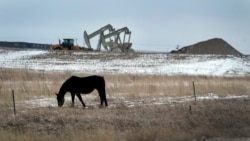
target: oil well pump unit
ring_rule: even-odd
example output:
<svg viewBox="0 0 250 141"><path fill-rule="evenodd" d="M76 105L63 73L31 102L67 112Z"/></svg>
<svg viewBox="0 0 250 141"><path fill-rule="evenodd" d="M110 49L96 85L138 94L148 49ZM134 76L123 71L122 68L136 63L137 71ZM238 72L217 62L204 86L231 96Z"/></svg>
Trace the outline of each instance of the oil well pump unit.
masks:
<svg viewBox="0 0 250 141"><path fill-rule="evenodd" d="M85 42L85 43L89 49L93 49L92 48L90 40L95 37L98 36L99 38L96 49L93 50L99 51L101 50L101 47L103 47L106 51L111 52L134 52L134 50L130 47L132 47L132 43L130 43L131 33L131 31L126 27L121 28L116 30L112 25L109 24L97 30L90 34L88 34L85 30L83 34Z"/></svg>

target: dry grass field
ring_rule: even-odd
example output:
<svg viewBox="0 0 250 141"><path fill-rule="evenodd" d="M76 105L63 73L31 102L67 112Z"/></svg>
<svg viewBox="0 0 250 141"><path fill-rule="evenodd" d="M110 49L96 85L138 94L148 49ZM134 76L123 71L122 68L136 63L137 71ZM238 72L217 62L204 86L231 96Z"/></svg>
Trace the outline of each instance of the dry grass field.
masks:
<svg viewBox="0 0 250 141"><path fill-rule="evenodd" d="M0 69L0 140L7 140L41 141L48 140L85 140L94 141L105 140L124 141L179 140L250 140L250 77L217 77L195 76L171 76L149 75L113 74L98 74L105 77L107 97L109 105L107 108L100 108L98 95L96 91L89 95L81 95L88 108L82 108L78 98L74 107L70 107L70 94L67 94L67 100L62 108L57 107L57 102L55 96L63 82L72 75L82 76L86 76L91 74L64 72L52 72L5 69ZM16 115L13 114L12 94L10 94L13 89L15 93ZM195 85L196 96L201 98L195 102L193 99L193 81ZM216 98L207 99L204 97L216 95Z"/></svg>

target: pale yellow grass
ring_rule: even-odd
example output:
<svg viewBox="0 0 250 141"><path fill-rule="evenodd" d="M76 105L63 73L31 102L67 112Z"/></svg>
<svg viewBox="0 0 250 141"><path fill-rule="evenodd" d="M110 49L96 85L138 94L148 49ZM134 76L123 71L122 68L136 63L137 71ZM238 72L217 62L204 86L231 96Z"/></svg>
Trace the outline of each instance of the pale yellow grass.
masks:
<svg viewBox="0 0 250 141"><path fill-rule="evenodd" d="M2 69L0 72L0 136L1 140L24 140L28 141L35 140L91 140L89 141L108 140L122 141L129 140L186 140L210 138L219 138L223 140L236 139L249 139L250 125L250 98L239 99L211 100L192 102L188 102L172 105L165 104L159 105L141 105L130 108L116 100L122 98L126 100L135 100L156 98L189 96L193 96L193 82L194 82L197 96L209 93L213 93L222 97L229 94L238 95L250 95L250 77L233 77L229 78L221 77L187 76L169 76L147 75L115 74L99 74L105 76L108 102L117 106L106 108L100 108L94 107L86 109L78 107L72 108L67 105L61 108L55 107L28 107L24 104L20 104L20 101L38 99L42 97L55 98L55 92L57 92L64 81L72 75L83 76L91 75L90 74L67 72L44 72L24 70ZM11 92L12 88L15 92L15 96L17 104L17 116L13 115ZM87 105L92 102L84 99ZM98 96L95 90L92 95ZM98 105L99 100L93 102ZM56 100L52 104L56 104Z"/></svg>
<svg viewBox="0 0 250 141"><path fill-rule="evenodd" d="M98 74L104 76L106 81L107 93L111 95L114 94L121 93L135 96L139 94L149 94L153 96L163 95L174 96L180 96L193 94L193 82L194 82L197 95L198 94L214 93L223 95L230 94L249 94L250 88L250 77L219 77L185 76L175 76L153 75L142 75L120 74L119 75L113 74ZM54 95L54 93L58 91L62 83L68 78L73 75L81 76L83 77L91 74L78 73L66 72L55 72L57 73L49 72L38 72L23 70L2 70L0 76L1 80L1 93L7 94L12 89L17 90L20 94L35 95Z"/></svg>

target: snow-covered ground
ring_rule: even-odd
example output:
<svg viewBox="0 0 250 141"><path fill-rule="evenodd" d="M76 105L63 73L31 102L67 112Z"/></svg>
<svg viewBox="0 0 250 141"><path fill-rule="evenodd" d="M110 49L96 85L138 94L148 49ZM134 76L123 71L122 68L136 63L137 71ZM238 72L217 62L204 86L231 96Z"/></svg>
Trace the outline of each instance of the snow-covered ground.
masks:
<svg viewBox="0 0 250 141"><path fill-rule="evenodd" d="M131 99L127 99L123 97L110 97L108 98L109 102L109 108L113 108L122 104L123 106L130 107L148 105L166 105L164 104L171 105L176 105L174 104L189 102L194 101L194 97L192 96L171 97L166 96L166 97L151 98ZM44 97L40 97L42 98L22 101L20 101L16 104L21 104L26 105L31 108L40 107L57 107L57 103L55 102L55 98ZM233 95L229 94L226 96L222 97L216 94L210 93L206 94L204 94L196 97L197 102L198 101L207 100L213 100L234 99L244 99L249 98L249 95ZM94 107L99 106L99 97L96 95L82 95L82 96L87 107ZM67 94L65 98L66 99L65 104L65 106L71 106L71 97ZM83 107L77 97L75 101L75 106L78 107Z"/></svg>
<svg viewBox="0 0 250 141"><path fill-rule="evenodd" d="M16 68L37 70L50 71L72 71L90 73L124 73L137 74L182 75L196 75L219 76L250 76L250 57L248 56L239 57L233 56L199 55L183 55L160 53L139 53L131 55L118 54L106 53L99 53L95 52L89 53L83 52L61 53L52 52L41 50L10 50L0 49L0 68Z"/></svg>

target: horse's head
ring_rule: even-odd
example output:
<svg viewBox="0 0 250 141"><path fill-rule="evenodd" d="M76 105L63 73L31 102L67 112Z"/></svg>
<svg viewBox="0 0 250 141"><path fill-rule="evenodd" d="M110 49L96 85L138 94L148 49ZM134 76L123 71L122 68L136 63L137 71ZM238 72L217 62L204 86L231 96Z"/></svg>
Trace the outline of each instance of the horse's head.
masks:
<svg viewBox="0 0 250 141"><path fill-rule="evenodd" d="M63 106L65 99L64 101L64 97L56 93L57 97L58 106L60 107Z"/></svg>

